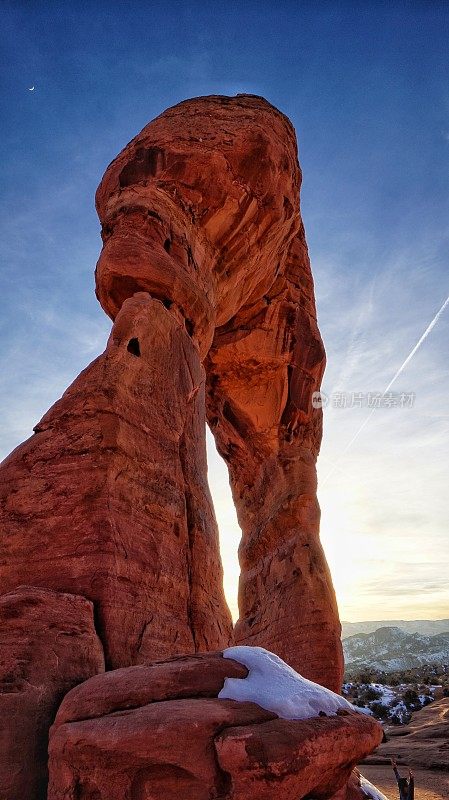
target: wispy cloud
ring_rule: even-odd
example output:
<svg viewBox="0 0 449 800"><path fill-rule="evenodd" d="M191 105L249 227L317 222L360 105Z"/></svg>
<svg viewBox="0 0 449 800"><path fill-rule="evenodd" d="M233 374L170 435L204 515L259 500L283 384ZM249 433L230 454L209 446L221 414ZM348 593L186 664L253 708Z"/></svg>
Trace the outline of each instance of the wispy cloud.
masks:
<svg viewBox="0 0 449 800"><path fill-rule="evenodd" d="M410 409L376 409L367 421L367 410L356 408L325 410L325 434L319 464L319 493L322 510L323 538L335 579L343 617L355 618L372 617L372 608L382 609L386 618L393 618L399 609L409 618L422 613L437 615L449 607L449 596L445 575L449 566L446 513L443 501L445 491L449 426L446 412L449 393L449 373L444 356L449 329L449 321L444 316L445 304L435 315L435 308L446 282L436 252L429 269L428 253L424 269L417 254L415 262L404 253L379 269L373 293L373 310L363 331L363 342L354 369L346 372L347 385L338 387L349 391L383 391L396 378L398 388L416 393L415 406ZM320 316L325 342L330 340L325 329L337 327L342 302L338 290L334 295L335 309L329 300ZM330 341L330 385L336 385L334 376L344 356L338 340ZM364 292L359 290L343 301L351 308L364 307ZM350 325L342 328L350 336Z"/></svg>

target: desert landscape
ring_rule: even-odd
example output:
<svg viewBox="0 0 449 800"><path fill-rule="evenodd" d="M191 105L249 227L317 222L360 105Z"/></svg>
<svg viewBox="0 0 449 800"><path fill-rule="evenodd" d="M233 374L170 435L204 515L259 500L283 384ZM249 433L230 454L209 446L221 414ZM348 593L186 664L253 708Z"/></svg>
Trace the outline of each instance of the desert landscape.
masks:
<svg viewBox="0 0 449 800"><path fill-rule="evenodd" d="M382 791L388 796L394 798L397 793L397 787L390 763L391 756L397 758L399 768L405 776L407 766L413 770L416 784L415 795L416 800L443 800L449 796L449 698L442 698L423 709L414 713L410 723L402 727L388 727L386 731L387 741L379 746L359 767L361 772Z"/></svg>
<svg viewBox="0 0 449 800"><path fill-rule="evenodd" d="M449 550L447 528L449 296L447 282L449 183L447 100L449 13L444 4L380 4L267 2L183 3L32 3L13 0L0 6L2 75L0 96L2 181L0 201L1 294L0 473L0 800L447 800L449 793Z"/></svg>

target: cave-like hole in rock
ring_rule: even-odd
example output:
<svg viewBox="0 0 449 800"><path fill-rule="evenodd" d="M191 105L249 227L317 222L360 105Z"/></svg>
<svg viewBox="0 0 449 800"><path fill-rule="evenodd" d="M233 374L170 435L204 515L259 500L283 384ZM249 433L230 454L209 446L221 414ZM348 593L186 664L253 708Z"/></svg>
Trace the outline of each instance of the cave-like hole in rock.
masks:
<svg viewBox="0 0 449 800"><path fill-rule="evenodd" d="M238 619L238 584L240 569L238 559L238 548L241 537L241 530L238 523L236 511L232 496L226 464L217 451L212 433L207 429L208 482L212 497L219 530L220 550L224 574L224 588L226 599L234 620Z"/></svg>
<svg viewBox="0 0 449 800"><path fill-rule="evenodd" d="M128 352L137 357L141 356L140 346L138 338L131 338L128 343L127 348Z"/></svg>

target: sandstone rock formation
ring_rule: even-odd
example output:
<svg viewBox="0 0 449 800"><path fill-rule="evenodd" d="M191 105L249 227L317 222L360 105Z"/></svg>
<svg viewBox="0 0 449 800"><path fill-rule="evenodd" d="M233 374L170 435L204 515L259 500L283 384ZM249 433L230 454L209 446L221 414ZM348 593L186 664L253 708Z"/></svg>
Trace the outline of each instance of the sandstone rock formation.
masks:
<svg viewBox="0 0 449 800"><path fill-rule="evenodd" d="M105 353L91 364L36 426L34 436L14 451L2 466L1 503L4 530L8 532L2 543L1 584L7 592L23 582L83 595L95 604L97 629L104 646L107 664L111 668L179 654L228 646L232 625L223 592L217 528L207 483L204 435L204 373L194 344L181 323L159 302L142 293L126 301L116 320Z"/></svg>
<svg viewBox="0 0 449 800"><path fill-rule="evenodd" d="M240 617L235 633L235 642L265 646L278 654L303 674L338 691L341 685L342 663L338 616L331 580L318 537L319 521L315 464L321 438L321 411L312 407L312 394L319 386L326 359L316 321L312 279L299 207L300 176L294 130L287 118L261 98L246 95L233 98L211 97L182 102L147 125L109 166L97 193L97 207L103 229L104 247L97 266L97 295L105 310L114 318L125 299L141 289L160 299L180 316L204 360L207 376L207 416L219 450L226 461L243 536L241 546Z"/></svg>
<svg viewBox="0 0 449 800"><path fill-rule="evenodd" d="M61 700L72 687L104 669L103 650L94 629L93 606L83 597L22 586L0 598L0 797L4 800L26 800L30 798L42 800L46 797L48 731Z"/></svg>
<svg viewBox="0 0 449 800"><path fill-rule="evenodd" d="M151 665L132 667L92 678L68 694L62 704L51 732L49 769L50 773L49 800L61 800L72 797L82 800L138 800L149 797L167 800L209 800L216 798L223 800L272 800L274 786L277 796L290 800L297 800L310 794L317 798L329 798L345 784L357 759L372 749L382 738L381 726L373 719L357 713L295 721L283 720L254 704L215 699L226 677L244 678L245 667L218 654L208 654Z"/></svg>
<svg viewBox="0 0 449 800"><path fill-rule="evenodd" d="M202 698L217 697L227 677L238 678L245 678L248 673L246 667L231 659L223 657L221 652L176 657L167 661L147 664L110 671L93 677L71 691L65 698L56 716L54 729L65 723L95 718L169 699Z"/></svg>
<svg viewBox="0 0 449 800"><path fill-rule="evenodd" d="M72 695L95 711L92 720L79 720L75 707L52 735L53 796L66 789L80 800L104 797L94 786L117 779L117 793L129 791L133 800L147 798L147 785L169 797L174 785L186 787L184 797L200 800L205 785L224 796L238 796L255 780L263 797L279 773L287 796L298 788L287 776L301 769L303 784L328 797L331 778L343 783L355 758L374 744L372 722L358 718L319 719L312 727L290 727L253 705L222 702L195 684L176 692L179 681L172 667L164 667L162 697L148 696L136 671L127 689L120 668L174 656L222 649L232 642L265 646L307 677L339 692L343 669L338 614L332 583L320 543L315 463L321 440L321 412L311 401L323 374L325 356L316 320L312 279L299 207L300 172L294 131L288 119L263 99L243 94L234 98L208 97L182 102L150 123L109 166L96 194L104 244L96 272L97 296L114 323L107 349L76 380L36 426L34 435L11 454L0 468L0 583L3 593L13 593L24 583L31 597L45 598L42 624L32 616L17 617L33 643L23 656L20 635L7 664L14 675L26 664L24 678L32 688L38 675L42 701L29 686L23 697L28 723L7 696L13 710L7 720L7 763L14 765L22 800L38 800L34 776L27 790L22 784L21 736L43 743L58 699L69 687L104 668L91 620L93 602L95 629L103 647L107 669L119 670ZM226 462L241 527L239 617L234 633L224 597L217 528L207 482L205 416ZM23 754L42 782L42 749L35 757L23 746ZM71 665L68 669L64 637L72 625ZM258 744L252 757L238 737L242 734ZM19 800L13 779L1 800ZM190 724L198 725L191 749L184 736ZM165 732L160 743L146 734L153 726ZM170 736L178 743L174 755L167 751ZM326 772L321 752L333 767ZM147 770L148 758L159 767ZM51 652L61 660L55 668Z"/></svg>

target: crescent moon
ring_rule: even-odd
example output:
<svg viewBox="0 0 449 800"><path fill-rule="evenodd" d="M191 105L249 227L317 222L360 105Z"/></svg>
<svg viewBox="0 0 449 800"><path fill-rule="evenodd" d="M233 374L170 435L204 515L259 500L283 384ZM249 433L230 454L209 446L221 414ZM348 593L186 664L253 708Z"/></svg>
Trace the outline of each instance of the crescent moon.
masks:
<svg viewBox="0 0 449 800"><path fill-rule="evenodd" d="M33 86L28 88L29 91L33 91L35 90L35 86L33 84Z"/></svg>

